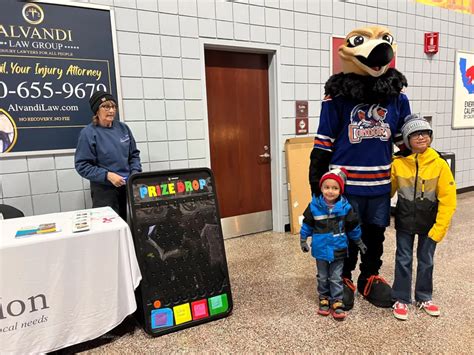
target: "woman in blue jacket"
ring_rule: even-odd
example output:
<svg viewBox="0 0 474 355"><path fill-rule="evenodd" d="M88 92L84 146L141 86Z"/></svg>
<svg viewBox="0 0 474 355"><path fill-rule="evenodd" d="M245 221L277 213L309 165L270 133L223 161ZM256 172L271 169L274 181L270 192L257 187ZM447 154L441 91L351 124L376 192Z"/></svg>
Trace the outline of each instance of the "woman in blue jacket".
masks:
<svg viewBox="0 0 474 355"><path fill-rule="evenodd" d="M90 180L90 185L93 208L111 206L125 221L127 216L126 191L125 187L127 178L133 173L142 171L139 153L131 131L127 125L115 120L117 109L117 101L111 94L101 91L93 93L89 101L91 109L94 114L92 122L81 131L79 137L75 155L75 169L83 177Z"/></svg>

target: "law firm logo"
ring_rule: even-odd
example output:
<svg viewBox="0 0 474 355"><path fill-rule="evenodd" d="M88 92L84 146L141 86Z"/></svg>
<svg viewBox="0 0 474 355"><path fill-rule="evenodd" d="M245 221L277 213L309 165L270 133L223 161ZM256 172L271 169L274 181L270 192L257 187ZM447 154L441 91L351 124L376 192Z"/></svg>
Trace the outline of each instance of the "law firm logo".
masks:
<svg viewBox="0 0 474 355"><path fill-rule="evenodd" d="M25 20L29 23L33 25L37 25L44 21L44 13L42 9L39 5L33 3L29 3L24 5L22 12L22 14Z"/></svg>

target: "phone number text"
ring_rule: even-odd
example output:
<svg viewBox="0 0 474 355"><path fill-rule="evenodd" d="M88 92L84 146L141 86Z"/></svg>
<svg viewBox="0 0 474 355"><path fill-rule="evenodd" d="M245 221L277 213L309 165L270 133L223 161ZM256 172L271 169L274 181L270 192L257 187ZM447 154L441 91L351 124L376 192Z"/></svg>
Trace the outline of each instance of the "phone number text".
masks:
<svg viewBox="0 0 474 355"><path fill-rule="evenodd" d="M65 81L60 88L54 88L52 82L32 82L30 83L26 81L20 83L15 87L10 87L4 82L0 80L0 99L6 98L9 95L15 95L23 99L35 99L39 98L48 99L56 95L67 99L73 97L80 99L87 97L91 97L94 92L99 90L108 92L106 85L101 83L97 84L91 83L80 83L74 85Z"/></svg>

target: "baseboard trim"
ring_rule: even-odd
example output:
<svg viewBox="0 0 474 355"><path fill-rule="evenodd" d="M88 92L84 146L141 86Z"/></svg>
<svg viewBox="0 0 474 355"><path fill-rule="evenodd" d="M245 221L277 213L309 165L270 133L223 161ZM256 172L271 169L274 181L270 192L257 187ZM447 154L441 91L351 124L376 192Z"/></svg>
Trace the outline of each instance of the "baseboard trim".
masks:
<svg viewBox="0 0 474 355"><path fill-rule="evenodd" d="M470 187L466 187L458 189L457 190L457 194L461 194L463 193L470 192L474 191L474 186L468 186Z"/></svg>

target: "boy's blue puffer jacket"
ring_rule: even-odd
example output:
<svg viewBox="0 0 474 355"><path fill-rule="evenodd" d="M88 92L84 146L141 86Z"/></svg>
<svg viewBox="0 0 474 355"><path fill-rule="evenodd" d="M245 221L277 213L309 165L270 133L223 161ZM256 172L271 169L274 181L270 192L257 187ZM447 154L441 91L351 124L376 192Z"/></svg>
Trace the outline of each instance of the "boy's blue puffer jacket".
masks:
<svg viewBox="0 0 474 355"><path fill-rule="evenodd" d="M300 232L301 239L305 240L310 236L312 237L311 248L313 257L319 260L325 260L331 262L338 258L343 258L347 256L348 237L354 240L361 239L361 228L360 228L357 215L346 198L342 196L336 203L330 212L322 195L318 197L313 195L312 201L305 210L303 224Z"/></svg>

